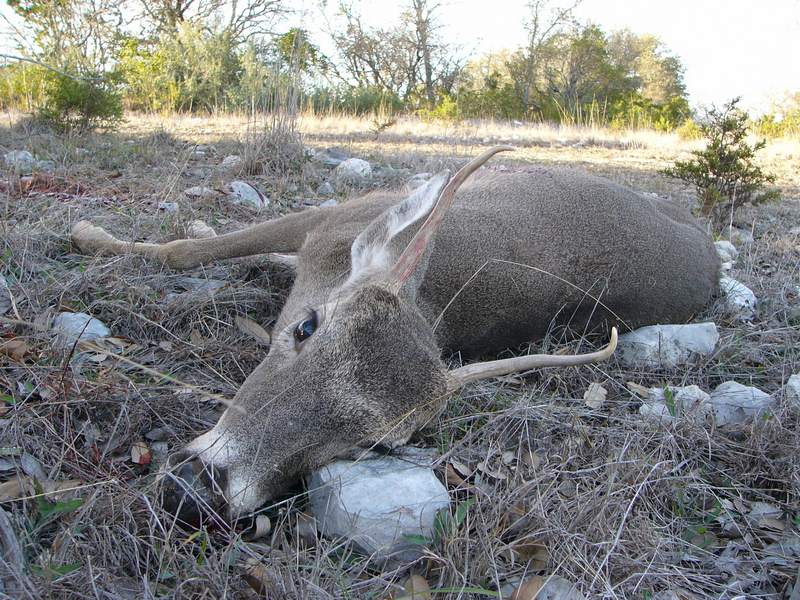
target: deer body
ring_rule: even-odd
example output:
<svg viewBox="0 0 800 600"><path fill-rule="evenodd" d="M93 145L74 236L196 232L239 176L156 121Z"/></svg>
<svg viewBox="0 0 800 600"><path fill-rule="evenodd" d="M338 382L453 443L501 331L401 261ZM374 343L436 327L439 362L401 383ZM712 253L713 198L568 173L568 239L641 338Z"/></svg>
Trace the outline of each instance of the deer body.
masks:
<svg viewBox="0 0 800 600"><path fill-rule="evenodd" d="M607 357L613 349L583 356L526 357L470 366L448 374L440 358L443 349L475 355L517 346L541 337L552 325L565 324L578 333L608 322L632 328L647 324L686 321L705 306L718 286L719 262L713 244L687 212L663 200L641 195L606 180L559 168L535 168L515 173L487 174L458 185L496 149L473 161L444 188L447 177L441 174L413 193L377 192L338 206L290 215L225 236L160 245L123 243L83 221L73 228L74 243L85 252L139 252L181 268L217 259L271 252L297 253L296 281L273 330L273 342L266 360L250 375L216 427L187 445L173 460L180 483L190 494L178 493L179 501L216 510L226 508L232 517L258 507L300 472L319 466L355 446L401 444L440 409L449 392L468 379L544 365L579 364Z"/></svg>

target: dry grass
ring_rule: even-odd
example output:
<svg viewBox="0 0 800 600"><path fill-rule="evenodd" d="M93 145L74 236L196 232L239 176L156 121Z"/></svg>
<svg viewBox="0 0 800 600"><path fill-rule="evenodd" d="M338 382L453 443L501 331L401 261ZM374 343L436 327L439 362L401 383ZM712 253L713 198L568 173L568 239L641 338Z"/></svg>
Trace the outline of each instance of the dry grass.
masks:
<svg viewBox="0 0 800 600"><path fill-rule="evenodd" d="M216 200L188 201L181 190L193 185L222 186L234 176L218 167L223 156L245 149L248 124L245 118L133 118L120 133L63 139L16 122L0 129L0 150L25 149L58 162L57 174L21 195L7 176L0 197L0 271L10 282L22 323L0 321L0 336L22 338L30 349L21 361L0 354L0 395L13 396L0 421L0 446L12 462L3 479L23 469L22 453L37 459L49 480L80 479L84 487L70 494L84 499L79 507L42 519L43 499L5 503L29 564L20 598L256 598L243 575L253 560L264 595L273 598L386 598L412 569L440 589L482 588L492 592L534 574L556 574L575 582L589 598L648 598L670 589L680 598L788 598L800 565L800 408L786 405L781 389L789 375L800 370L800 241L788 230L800 224L800 152L795 141L770 145L763 160L779 169L782 202L742 213L737 224L753 231L757 242L745 248L732 274L751 287L761 301L758 320L748 326L724 321L713 306L705 316L718 321L722 337L717 353L708 360L676 372L626 371L615 363L564 370L547 369L527 379L475 384L452 400L442 418L414 440L444 453L436 471L444 478L454 461L467 470L450 490L454 506L473 498L463 525L426 550L426 558L393 571L377 569L339 541L320 539L303 524L303 490L267 510L274 523L270 537L249 543L234 531L181 531L157 505L152 484L158 459L213 424L222 408L206 394L231 396L265 351L233 326L236 315L267 324L276 316L290 282L289 274L252 258L185 273L169 271L135 257L89 259L69 249L68 224L86 217L122 236L161 241L182 235L188 221L201 217L223 232L281 212L312 194L327 172L309 163L290 173L267 172L247 177L270 191L275 207L263 215ZM650 192L669 194L688 204L692 191L657 174L657 168L692 148L668 136L484 125L444 126L402 120L375 139L366 120L302 119L300 129L307 145L335 145L394 169L378 182L389 186L409 173L448 166L484 144L509 141L525 147L496 169L530 161L565 162ZM629 381L648 386L696 384L707 390L730 378L775 394L778 408L769 417L739 428L722 430L690 423L667 425L642 420L639 398L626 387ZM108 323L119 341L74 360L54 350L41 326L54 311L63 309L87 311ZM130 444L166 427L165 442L147 441L157 451L153 466L130 463ZM600 382L610 393L600 409L588 409L581 396L591 382ZM762 501L779 511L772 522L749 514ZM180 203L177 215L158 211L162 199ZM481 593L452 591L435 598L481 598ZM203 279L225 282L213 292L202 288ZM136 364L169 376L158 377Z"/></svg>

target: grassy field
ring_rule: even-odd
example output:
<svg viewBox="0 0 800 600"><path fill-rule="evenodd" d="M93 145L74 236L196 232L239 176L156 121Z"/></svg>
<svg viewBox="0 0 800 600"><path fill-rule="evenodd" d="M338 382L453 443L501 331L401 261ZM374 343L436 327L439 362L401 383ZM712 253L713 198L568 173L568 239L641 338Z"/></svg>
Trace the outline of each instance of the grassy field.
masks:
<svg viewBox="0 0 800 600"><path fill-rule="evenodd" d="M792 598L800 562L800 407L788 404L781 389L800 362L800 141L782 139L767 146L760 160L777 175L782 200L758 209L744 209L733 224L752 233L755 241L744 246L731 274L754 290L760 302L756 321L746 324L725 321L716 305L697 320L715 319L722 338L713 357L678 371L630 371L613 361L589 367L544 370L525 379L513 378L473 385L451 400L443 416L412 441L443 452L437 471L444 481L455 463L469 472L448 480L454 507L472 499L461 527L426 550L425 558L403 568L379 570L340 542L319 537L309 523L302 489L268 509L273 528L265 538L247 542L236 531L181 531L156 503L153 475L166 454L211 427L224 407L213 396L231 397L266 350L234 325L237 315L267 324L276 316L292 281L290 272L251 257L180 273L135 257L96 258L79 255L69 246L69 226L87 218L122 238L162 242L184 236L191 220L202 219L222 233L321 201L315 191L330 172L304 157L290 129L271 137L245 117L131 117L113 134L55 135L11 114L0 121L0 151L25 150L55 163L55 170L24 181L5 170L0 181L0 273L9 283L15 305L0 321L0 337L17 342L15 351L0 351L0 446L2 465L0 499L29 566L20 578L19 598L398 598L409 571L425 578L439 599L505 597L523 579L554 574L576 583L587 598ZM371 186L400 186L414 173L456 166L486 146L510 142L520 150L491 161L491 170L519 169L533 163L562 163L691 206L695 192L657 172L699 144L652 132L617 132L494 123L439 124L404 118L383 129L371 119L302 117L296 122L304 146L317 149L334 147L371 161L378 171ZM775 394L778 409L767 417L734 429L687 422L665 424L642 419L637 386L697 385L707 391L730 379ZM59 310L86 311L106 322L115 336L77 361L52 348L47 324ZM183 192L194 185L220 190L233 179L250 180L269 194L272 205L261 213L226 201L223 195L191 200ZM582 395L594 381L609 390L601 407L588 407ZM131 448L144 442L154 458L150 465L131 462ZM223 169L221 161L233 153L246 159L238 170ZM159 209L160 202L177 202L178 211ZM339 192L340 202L360 190Z"/></svg>

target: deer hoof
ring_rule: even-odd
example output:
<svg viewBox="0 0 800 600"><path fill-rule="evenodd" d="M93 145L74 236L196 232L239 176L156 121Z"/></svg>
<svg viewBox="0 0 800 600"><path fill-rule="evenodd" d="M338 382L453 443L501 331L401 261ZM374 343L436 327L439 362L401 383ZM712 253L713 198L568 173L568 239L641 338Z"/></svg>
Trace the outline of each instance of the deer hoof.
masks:
<svg viewBox="0 0 800 600"><path fill-rule="evenodd" d="M83 220L74 224L71 231L71 237L72 243L81 253L88 254L98 254L109 251L116 239L101 228L93 225L88 221Z"/></svg>

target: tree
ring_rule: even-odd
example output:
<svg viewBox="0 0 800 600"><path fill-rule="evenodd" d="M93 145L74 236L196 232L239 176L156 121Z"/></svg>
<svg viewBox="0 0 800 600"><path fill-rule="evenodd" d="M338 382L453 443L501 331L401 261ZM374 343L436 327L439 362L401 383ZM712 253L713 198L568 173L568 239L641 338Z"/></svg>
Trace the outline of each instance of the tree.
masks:
<svg viewBox="0 0 800 600"><path fill-rule="evenodd" d="M538 87L539 79L538 75L543 61L543 54L546 48L550 46L554 37L562 32L566 27L575 25L574 11L583 0L570 0L564 3L552 0L530 0L528 3L529 17L525 24L527 35L527 44L521 57L522 68L517 68L516 78L522 101L526 108L530 108L534 97L540 94L542 90Z"/></svg>
<svg viewBox="0 0 800 600"><path fill-rule="evenodd" d="M341 2L340 11L345 26L331 32L331 37L338 51L339 65L336 70L341 80L349 85L377 88L398 96L409 103L420 90L429 106L436 102L437 93L451 91L461 64L454 54L452 48L443 42L434 15L439 5L428 0L411 0L396 24L385 27L371 27L364 24L361 16L352 3Z"/></svg>

